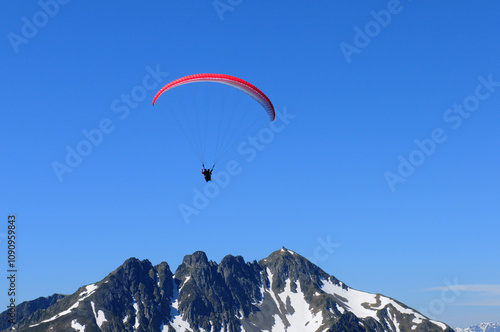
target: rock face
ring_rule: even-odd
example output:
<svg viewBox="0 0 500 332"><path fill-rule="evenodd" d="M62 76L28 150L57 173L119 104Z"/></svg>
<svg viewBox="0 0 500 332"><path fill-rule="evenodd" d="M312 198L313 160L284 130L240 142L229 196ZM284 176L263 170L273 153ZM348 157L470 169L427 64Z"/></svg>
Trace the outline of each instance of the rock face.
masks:
<svg viewBox="0 0 500 332"><path fill-rule="evenodd" d="M453 331L447 325L428 319L416 311L397 301L379 294L372 294L352 289L296 253L282 248L261 261L245 262L241 256L225 256L219 264L209 260L204 252L199 251L186 256L174 275L166 262L154 266L148 261L131 258L101 281L81 288L73 294L68 296L58 295L22 303L18 307L17 331L107 331L220 332L257 332L262 331L279 332L394 331L412 331L416 332ZM8 326L3 325L5 331Z"/></svg>
<svg viewBox="0 0 500 332"><path fill-rule="evenodd" d="M48 297L41 297L31 301L24 302L20 304L16 307L16 318L18 322L22 321L29 316L33 317L35 319L41 316L44 310L51 306L61 299L66 296L59 294L55 294ZM10 317L8 316L7 311L0 314L0 331L7 330L11 325L8 321Z"/></svg>

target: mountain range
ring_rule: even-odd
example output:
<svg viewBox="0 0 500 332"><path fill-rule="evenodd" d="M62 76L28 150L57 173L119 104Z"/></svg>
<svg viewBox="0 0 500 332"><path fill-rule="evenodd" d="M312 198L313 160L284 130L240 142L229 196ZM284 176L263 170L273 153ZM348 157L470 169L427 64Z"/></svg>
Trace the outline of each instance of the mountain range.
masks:
<svg viewBox="0 0 500 332"><path fill-rule="evenodd" d="M196 332L335 332L348 331L361 332L376 331L448 332L453 331L447 324L429 319L415 310L392 298L353 289L333 276L328 274L302 256L290 250L283 248L272 253L266 258L259 261L247 262L240 256L227 255L219 264L208 259L202 250L186 256L174 273L165 261L155 266L149 261L130 258L102 280L82 287L70 295L56 294L19 304L16 309L16 331L81 331ZM0 316L0 331L10 331L6 311Z"/></svg>
<svg viewBox="0 0 500 332"><path fill-rule="evenodd" d="M455 328L455 332L500 332L500 323L479 323L481 324L474 325L467 328Z"/></svg>

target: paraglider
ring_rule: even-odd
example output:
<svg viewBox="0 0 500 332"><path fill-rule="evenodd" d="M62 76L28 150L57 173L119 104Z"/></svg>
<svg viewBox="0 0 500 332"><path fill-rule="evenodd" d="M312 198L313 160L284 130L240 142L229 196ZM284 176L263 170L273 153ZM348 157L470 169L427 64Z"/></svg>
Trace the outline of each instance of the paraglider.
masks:
<svg viewBox="0 0 500 332"><path fill-rule="evenodd" d="M153 106L158 98L166 91L184 84L199 82L213 82L220 83L232 86L244 92L249 95L262 105L268 114L272 122L275 118L275 110L269 98L256 87L253 85L239 78L233 76L222 74L194 74L196 75L191 75L180 78L169 83L159 90L153 100Z"/></svg>
<svg viewBox="0 0 500 332"><path fill-rule="evenodd" d="M211 181L211 177L213 170L213 169L215 165L210 169L205 168L204 163L202 166L202 174L203 174L206 181L207 182Z"/></svg>
<svg viewBox="0 0 500 332"><path fill-rule="evenodd" d="M153 100L152 104L154 106L158 98L167 91L185 84L200 82L211 82L224 84L235 88L245 93L251 97L261 105L269 116L270 121L275 120L275 112L274 107L270 100L263 92L253 85L246 81L233 76L222 74L204 73L206 74L198 74L182 77L167 84L158 91ZM206 181L207 182L211 181L211 177L217 157L216 155L212 169L206 169L203 163L202 173ZM227 151L227 147L223 147L221 148L217 147L217 150ZM201 162L203 157L199 158Z"/></svg>

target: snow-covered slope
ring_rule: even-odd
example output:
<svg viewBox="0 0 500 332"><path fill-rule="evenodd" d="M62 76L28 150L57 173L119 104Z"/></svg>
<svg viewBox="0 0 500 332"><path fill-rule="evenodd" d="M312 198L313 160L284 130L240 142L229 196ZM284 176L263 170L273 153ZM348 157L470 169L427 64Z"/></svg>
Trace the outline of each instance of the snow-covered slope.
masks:
<svg viewBox="0 0 500 332"><path fill-rule="evenodd" d="M304 332L309 331L416 331L452 331L446 324L431 320L414 310L397 301L379 294L373 294L353 289L349 287L334 277L328 275L296 253L288 250L282 249L259 263L265 267L261 272L263 283L261 290L262 300L254 304L259 310L242 319L242 324L246 330L275 332L292 331Z"/></svg>
<svg viewBox="0 0 500 332"><path fill-rule="evenodd" d="M241 256L227 256L218 264L207 259L205 253L199 252L186 256L174 275L166 262L155 266L146 260L130 259L100 282L83 287L72 295L63 297L48 307L20 316L17 331L79 331L210 332L326 332L357 331L398 332L402 331L423 332L452 332L446 324L431 320L401 303L386 296L355 290L319 268L300 255L287 249L280 249L259 262L245 262Z"/></svg>
<svg viewBox="0 0 500 332"><path fill-rule="evenodd" d="M455 328L454 330L457 332L500 332L500 323L479 323L481 324L474 325L467 328Z"/></svg>

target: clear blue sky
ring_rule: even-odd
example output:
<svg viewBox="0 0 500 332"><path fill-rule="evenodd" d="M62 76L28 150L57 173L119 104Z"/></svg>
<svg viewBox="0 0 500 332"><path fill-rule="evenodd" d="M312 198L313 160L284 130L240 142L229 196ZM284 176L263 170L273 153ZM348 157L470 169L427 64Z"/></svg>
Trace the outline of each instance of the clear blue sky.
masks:
<svg viewBox="0 0 500 332"><path fill-rule="evenodd" d="M18 302L56 293L73 293L80 286L100 280L131 256L157 263L167 261L174 271L185 255L201 249L217 262L227 254L242 255L246 260L262 259L283 245L305 256L352 287L393 297L433 318L457 327L500 318L500 225L500 138L499 1L430 3L419 1L377 1L364 4L326 1L277 3L220 0L218 9L212 2L157 1L151 4L66 1L57 8L34 1L2 3L1 41L0 208L2 249L6 251L7 215L15 214L18 221ZM238 76L258 86L271 98L277 111L290 113L287 123L277 118L278 131L249 162L250 155L231 150L214 173L218 174L233 159L238 173L187 223L178 209L181 204L193 207L194 192L206 190L197 160L166 107L190 96L188 86L150 106L156 91L169 81L192 73L215 72ZM65 162L69 149L90 147L83 132L101 127L107 132L88 154L70 166ZM247 135L268 138L269 123L263 122ZM55 161L72 169L58 177L53 167ZM234 95L230 90L229 95L252 107L244 94ZM7 303L6 291L1 291L2 303ZM238 143L249 145L246 135Z"/></svg>

